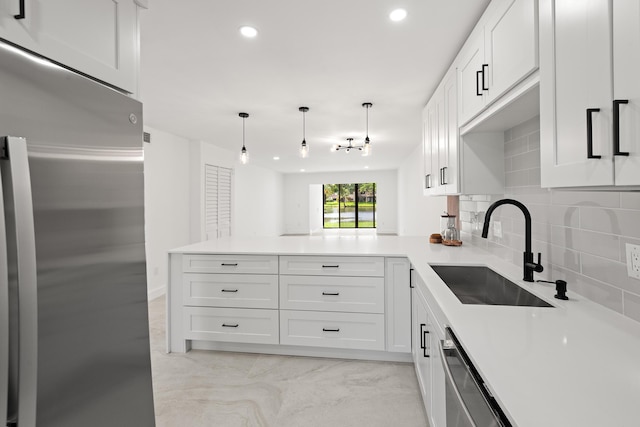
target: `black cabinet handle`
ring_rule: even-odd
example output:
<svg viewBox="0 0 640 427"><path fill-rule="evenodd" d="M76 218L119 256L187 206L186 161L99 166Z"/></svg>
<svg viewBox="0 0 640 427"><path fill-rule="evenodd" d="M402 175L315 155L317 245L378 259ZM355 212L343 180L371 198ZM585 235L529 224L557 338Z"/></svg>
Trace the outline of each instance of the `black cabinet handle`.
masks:
<svg viewBox="0 0 640 427"><path fill-rule="evenodd" d="M620 151L620 125L619 108L620 104L628 104L629 100L613 100L613 133L614 155L621 156L629 156L629 152L624 152Z"/></svg>
<svg viewBox="0 0 640 427"><path fill-rule="evenodd" d="M423 355L425 358L429 358L431 356L427 354L427 344L426 346L427 340L427 334L429 334L429 332L430 331L426 330L423 332L423 336L424 346L422 347L423 349Z"/></svg>
<svg viewBox="0 0 640 427"><path fill-rule="evenodd" d="M233 293L237 293L238 291L238 289L222 289L221 292Z"/></svg>
<svg viewBox="0 0 640 427"><path fill-rule="evenodd" d="M322 268L339 268L339 265L322 265Z"/></svg>
<svg viewBox="0 0 640 427"><path fill-rule="evenodd" d="M442 170L442 185L447 185L448 183L446 179L446 175L445 172L448 167L443 167Z"/></svg>
<svg viewBox="0 0 640 427"><path fill-rule="evenodd" d="M482 76L482 71L477 71L476 74L476 94L477 96L481 96L483 95L481 91L480 90L480 85L479 81L481 74Z"/></svg>
<svg viewBox="0 0 640 427"><path fill-rule="evenodd" d="M238 263L221 263L221 266L238 266Z"/></svg>
<svg viewBox="0 0 640 427"><path fill-rule="evenodd" d="M322 292L322 295L325 296L339 296L339 292L331 293L333 292Z"/></svg>
<svg viewBox="0 0 640 427"><path fill-rule="evenodd" d="M409 282L409 286L410 288L414 288L413 282L412 280L414 268L410 268L409 273L410 271Z"/></svg>
<svg viewBox="0 0 640 427"><path fill-rule="evenodd" d="M237 324L224 324L223 322L222 327L225 327L236 328L240 325L236 323Z"/></svg>
<svg viewBox="0 0 640 427"><path fill-rule="evenodd" d="M481 73L482 75L482 90L485 91L489 90L488 85L485 86L485 71L486 71L488 75L488 64L483 64Z"/></svg>
<svg viewBox="0 0 640 427"><path fill-rule="evenodd" d="M341 330L338 328L323 328L323 332L338 332Z"/></svg>
<svg viewBox="0 0 640 427"><path fill-rule="evenodd" d="M425 174L425 188L427 189L431 188L431 174L427 174L426 176Z"/></svg>
<svg viewBox="0 0 640 427"><path fill-rule="evenodd" d="M599 159L602 157L599 155L593 155L593 124L592 115L594 112L598 112L601 110L598 108L589 108L586 110L587 116L586 115L587 137L587 147L588 153L587 158L592 159Z"/></svg>
<svg viewBox="0 0 640 427"><path fill-rule="evenodd" d="M420 348L423 349L425 348L424 333L424 329L426 326L426 324L422 323L420 325Z"/></svg>
<svg viewBox="0 0 640 427"><path fill-rule="evenodd" d="M19 0L19 13L18 15L14 15L14 18L17 20L23 19L26 17L25 8L25 0Z"/></svg>

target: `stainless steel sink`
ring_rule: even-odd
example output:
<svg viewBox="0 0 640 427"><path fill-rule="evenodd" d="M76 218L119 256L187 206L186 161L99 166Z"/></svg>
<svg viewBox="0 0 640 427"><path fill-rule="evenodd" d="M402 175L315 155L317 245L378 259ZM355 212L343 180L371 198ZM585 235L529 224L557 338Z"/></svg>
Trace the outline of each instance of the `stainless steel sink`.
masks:
<svg viewBox="0 0 640 427"><path fill-rule="evenodd" d="M534 295L502 276L487 267L481 266L437 265L430 265L463 304L495 305L553 307L552 305Z"/></svg>

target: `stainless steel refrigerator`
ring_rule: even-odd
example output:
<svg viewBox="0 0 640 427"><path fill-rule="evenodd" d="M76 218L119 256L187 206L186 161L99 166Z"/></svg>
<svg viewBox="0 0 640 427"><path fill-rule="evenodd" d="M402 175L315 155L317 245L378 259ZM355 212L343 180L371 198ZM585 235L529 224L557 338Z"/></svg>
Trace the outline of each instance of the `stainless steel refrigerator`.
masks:
<svg viewBox="0 0 640 427"><path fill-rule="evenodd" d="M0 42L0 202L2 206L0 218L0 414L7 414L7 425L22 427L45 427L154 426L144 240L142 105L129 97L78 74Z"/></svg>

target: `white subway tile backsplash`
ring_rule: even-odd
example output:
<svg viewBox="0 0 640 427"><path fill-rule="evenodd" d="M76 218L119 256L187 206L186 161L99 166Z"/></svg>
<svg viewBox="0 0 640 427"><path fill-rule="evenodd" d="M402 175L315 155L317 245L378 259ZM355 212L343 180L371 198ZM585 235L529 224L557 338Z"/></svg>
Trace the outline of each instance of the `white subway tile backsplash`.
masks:
<svg viewBox="0 0 640 427"><path fill-rule="evenodd" d="M640 244L640 192L549 190L540 187L540 145L539 118L537 117L504 132L505 144L505 195L461 195L460 216L463 221L462 237L465 243L487 249L497 255L518 265L522 265L522 253L524 249L524 217L518 209L512 206L502 206L492 213L492 221L501 220L504 238L481 239L479 231L474 229L471 212L480 212L480 227L490 203L503 198L511 198L522 202L530 210L532 218L532 244L534 252L541 251L545 271L535 277L567 280L570 298L574 293L587 298L640 322L640 281L626 276L625 243Z"/></svg>
<svg viewBox="0 0 640 427"><path fill-rule="evenodd" d="M519 187L528 186L529 182L529 175L527 170L521 170L515 171L505 173L505 187Z"/></svg>
<svg viewBox="0 0 640 427"><path fill-rule="evenodd" d="M627 209L631 209L640 210L640 192L625 192L620 194L621 196L621 208Z"/></svg>
<svg viewBox="0 0 640 427"><path fill-rule="evenodd" d="M615 208L620 207L620 193L616 192L575 191L554 190L552 193L552 204L563 205L588 206L608 207Z"/></svg>
<svg viewBox="0 0 640 427"><path fill-rule="evenodd" d="M566 268L580 274L581 263L580 265L580 252L568 249L564 247L553 245L549 245L550 251L548 258L553 265Z"/></svg>
<svg viewBox="0 0 640 427"><path fill-rule="evenodd" d="M526 137L522 137L505 143L505 157L510 157L527 152L528 150L528 140Z"/></svg>
<svg viewBox="0 0 640 427"><path fill-rule="evenodd" d="M640 213L632 210L614 209L608 209L580 207L580 211L581 227L584 229L617 235L624 235L628 237L640 238Z"/></svg>
<svg viewBox="0 0 640 427"><path fill-rule="evenodd" d="M640 294L640 280L628 277L626 264L624 263L594 256L587 254L582 254L582 274L589 277L608 283L618 288L638 294Z"/></svg>
<svg viewBox="0 0 640 427"><path fill-rule="evenodd" d="M511 158L513 171L520 170L536 168L540 168L540 153L537 149L536 151L529 151L525 153L514 156Z"/></svg>
<svg viewBox="0 0 640 427"><path fill-rule="evenodd" d="M540 148L540 132L538 131L533 133L528 136L528 147L529 151L539 150Z"/></svg>
<svg viewBox="0 0 640 427"><path fill-rule="evenodd" d="M570 298L577 298L571 294L575 292L595 302L611 309L619 313L623 313L623 291L619 289L602 282L597 281L581 275L561 267L554 266L552 270L552 276L555 280L562 279L567 281L567 294Z"/></svg>
<svg viewBox="0 0 640 427"><path fill-rule="evenodd" d="M534 133L539 132L540 128L539 121L539 117L534 117L516 126L512 130L512 134L513 138L516 138Z"/></svg>
<svg viewBox="0 0 640 427"><path fill-rule="evenodd" d="M640 322L640 296L633 294L625 292L624 295L624 315L629 317L635 320Z"/></svg>

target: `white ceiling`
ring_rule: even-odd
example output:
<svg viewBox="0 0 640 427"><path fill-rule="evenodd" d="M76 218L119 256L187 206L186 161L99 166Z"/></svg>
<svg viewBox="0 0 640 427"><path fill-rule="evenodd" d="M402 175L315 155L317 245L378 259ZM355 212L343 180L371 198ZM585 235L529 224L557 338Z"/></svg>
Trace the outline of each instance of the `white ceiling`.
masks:
<svg viewBox="0 0 640 427"><path fill-rule="evenodd" d="M397 168L421 141L421 110L490 0L153 0L141 16L141 97L144 104L146 125L193 140L202 140L239 153L242 145L242 119L237 116L240 111L249 113L246 123L246 144L251 163L283 172L310 172ZM330 152L331 145L346 143L346 138L353 137L360 144L365 136L365 109L360 105L364 102L374 103L369 112L369 133L373 150L371 157L363 157L358 153ZM306 139L310 147L310 158L300 159L298 151L302 138L302 114L297 110L301 106L310 107L306 117ZM253 25L260 32L255 39L243 38L238 31L242 25ZM408 15L403 22L391 22L389 12L398 7L406 8Z"/></svg>

